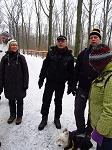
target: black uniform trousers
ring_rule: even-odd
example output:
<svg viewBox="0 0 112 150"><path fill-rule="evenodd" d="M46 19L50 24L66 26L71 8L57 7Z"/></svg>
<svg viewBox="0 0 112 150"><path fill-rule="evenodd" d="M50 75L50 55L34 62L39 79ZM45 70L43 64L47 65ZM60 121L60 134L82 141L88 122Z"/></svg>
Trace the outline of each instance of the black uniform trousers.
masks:
<svg viewBox="0 0 112 150"><path fill-rule="evenodd" d="M55 118L60 118L60 116L62 113L62 100L64 92L65 86L65 82L63 83L59 83L49 82L47 81L45 85L45 87L42 101L43 103L42 102L41 112L42 116L48 116L49 112L49 110L52 98L53 92L55 92L55 96L54 100L55 106Z"/></svg>
<svg viewBox="0 0 112 150"><path fill-rule="evenodd" d="M77 91L75 101L75 109L74 111L76 123L77 129L77 131L82 132L82 133L85 132L85 111L86 105L88 98L89 91L86 91L81 88L78 88ZM92 132L92 128L90 123L89 114L88 112L88 117L86 131L88 134Z"/></svg>
<svg viewBox="0 0 112 150"><path fill-rule="evenodd" d="M17 119L18 117L22 118L23 114L23 99L21 98L17 99L10 99L9 101L10 115L11 116L12 116L16 117L16 113L17 115Z"/></svg>

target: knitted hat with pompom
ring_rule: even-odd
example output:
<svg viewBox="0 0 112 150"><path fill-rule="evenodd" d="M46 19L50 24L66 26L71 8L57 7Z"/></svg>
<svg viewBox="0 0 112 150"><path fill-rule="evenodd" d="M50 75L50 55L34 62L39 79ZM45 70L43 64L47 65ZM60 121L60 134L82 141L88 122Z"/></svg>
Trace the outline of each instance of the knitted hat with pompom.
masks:
<svg viewBox="0 0 112 150"><path fill-rule="evenodd" d="M100 30L101 29L95 28L90 32L89 37L90 39L90 36L95 35L97 35L100 39L101 41L101 37Z"/></svg>
<svg viewBox="0 0 112 150"><path fill-rule="evenodd" d="M103 44L100 44L92 48L92 50L89 56L89 63L93 68L95 70L98 72L101 72L106 66L111 60L112 62L112 50L110 50L110 49L107 45Z"/></svg>

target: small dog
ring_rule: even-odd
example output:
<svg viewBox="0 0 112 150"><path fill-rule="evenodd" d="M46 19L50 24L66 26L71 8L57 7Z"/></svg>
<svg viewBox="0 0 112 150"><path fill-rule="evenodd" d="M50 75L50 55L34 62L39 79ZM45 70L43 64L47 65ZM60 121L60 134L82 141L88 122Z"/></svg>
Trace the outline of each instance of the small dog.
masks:
<svg viewBox="0 0 112 150"><path fill-rule="evenodd" d="M64 150L70 150L68 149L77 150L77 149L84 150L89 150L93 145L90 140L89 138L84 135L74 135L74 133L69 131L66 129L63 131L64 132L60 134L56 142L58 146L62 147Z"/></svg>

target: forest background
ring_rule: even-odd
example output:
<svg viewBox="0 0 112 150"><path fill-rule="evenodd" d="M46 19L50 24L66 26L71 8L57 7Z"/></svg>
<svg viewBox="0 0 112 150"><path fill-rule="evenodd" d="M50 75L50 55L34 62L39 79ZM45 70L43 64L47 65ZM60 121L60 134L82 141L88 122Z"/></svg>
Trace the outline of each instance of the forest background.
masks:
<svg viewBox="0 0 112 150"><path fill-rule="evenodd" d="M112 48L112 0L0 0L0 32L9 31L18 42L21 48L24 52L29 50L42 51L42 50L47 51L49 46L55 44L56 36L63 35L67 36L69 47L73 49L74 56L77 56L80 51L89 45L88 35L95 26L101 30L102 39L102 43L106 44Z"/></svg>

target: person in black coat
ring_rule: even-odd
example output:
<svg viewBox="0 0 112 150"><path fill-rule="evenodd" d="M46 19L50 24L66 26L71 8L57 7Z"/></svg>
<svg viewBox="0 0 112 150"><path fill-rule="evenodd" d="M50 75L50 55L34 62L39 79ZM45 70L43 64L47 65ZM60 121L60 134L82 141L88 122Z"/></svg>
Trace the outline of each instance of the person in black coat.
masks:
<svg viewBox="0 0 112 150"><path fill-rule="evenodd" d="M26 95L26 90L28 89L29 75L27 64L24 56L22 55L18 52L18 45L16 41L16 40L13 39L9 41L7 45L8 46L8 50L6 54L3 57L0 64L0 92L1 94L4 88L4 93L6 98L9 100L10 116L7 122L10 124L11 123L16 119L16 123L17 125L21 123L22 122L23 110L23 99ZM17 103L17 107L16 109L16 105ZM16 116L16 114L17 115L17 119ZM17 114L16 113L17 111Z"/></svg>
<svg viewBox="0 0 112 150"><path fill-rule="evenodd" d="M0 62L2 58L5 54L8 49L7 50L7 46L8 40L9 42L12 38L12 36L10 35L11 34L6 31L5 31L0 34L0 38L2 43L0 45ZM1 97L0 95L0 99L1 101Z"/></svg>
<svg viewBox="0 0 112 150"><path fill-rule="evenodd" d="M83 133L90 137L92 131L91 122L90 124L89 114L88 116L87 125L85 125L85 115L84 117L86 105L92 81L97 77L98 77L99 73L95 71L93 67L90 65L89 60L89 55L94 48L101 43L101 39L100 30L95 28L89 35L90 43L89 47L84 50L78 55L74 71L74 89L76 89L75 106L74 112L75 116L76 124L77 128L78 129L74 131L74 134L83 134Z"/></svg>
<svg viewBox="0 0 112 150"><path fill-rule="evenodd" d="M66 37L61 35L57 38L57 42L56 46L54 46L50 47L50 49L45 59L44 59L42 67L40 72L38 84L40 89L42 86L45 78L46 80L46 82L43 96L42 103L41 112L42 116L42 120L38 127L39 130L43 130L44 128L47 124L49 109L53 93L54 91L55 93L55 99L54 97L55 106L54 123L56 127L56 128L60 129L61 128L60 117L62 113L62 100L65 88L65 84L68 80L68 94L70 94L70 92L69 92L72 87L73 78L74 64L74 58L72 54L72 51L68 49L67 44L67 39Z"/></svg>

